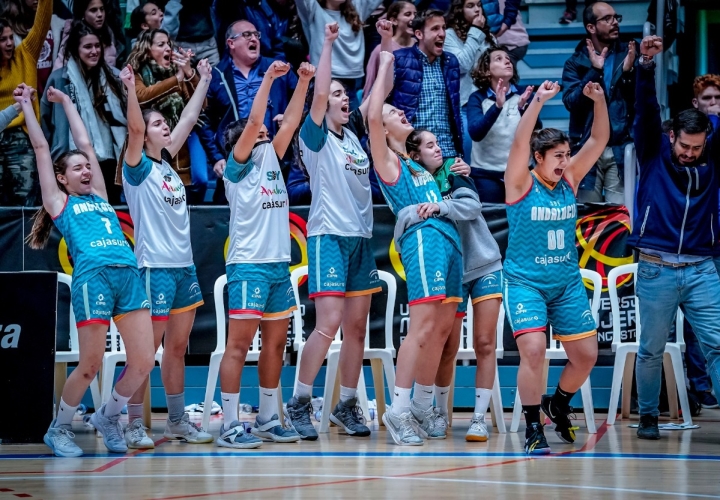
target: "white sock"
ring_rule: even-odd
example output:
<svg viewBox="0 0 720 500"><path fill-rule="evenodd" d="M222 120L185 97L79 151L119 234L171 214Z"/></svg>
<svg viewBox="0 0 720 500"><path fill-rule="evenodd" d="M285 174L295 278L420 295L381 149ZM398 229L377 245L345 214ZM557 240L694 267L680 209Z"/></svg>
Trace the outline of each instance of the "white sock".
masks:
<svg viewBox="0 0 720 500"><path fill-rule="evenodd" d="M345 402L356 397L357 392L357 388L351 388L345 387L341 385L340 388L340 400L341 402Z"/></svg>
<svg viewBox="0 0 720 500"><path fill-rule="evenodd" d="M449 399L450 386L444 387L439 387L434 385L434 391L436 406L439 412L447 416L449 413L448 405Z"/></svg>
<svg viewBox="0 0 720 500"><path fill-rule="evenodd" d="M227 393L221 392L222 405L223 409L223 419L224 423L229 425L233 422L238 421L239 393Z"/></svg>
<svg viewBox="0 0 720 500"><path fill-rule="evenodd" d="M277 399L278 388L270 389L259 387L259 391L260 395L258 421L265 423L271 420L275 416L280 417Z"/></svg>
<svg viewBox="0 0 720 500"><path fill-rule="evenodd" d="M433 386L426 386L415 382L412 400L418 408L424 411L431 407L433 402Z"/></svg>
<svg viewBox="0 0 720 500"><path fill-rule="evenodd" d="M70 406L61 398L56 418L55 427L58 427L62 425L71 425L73 418L76 413L78 406Z"/></svg>
<svg viewBox="0 0 720 500"><path fill-rule="evenodd" d="M298 379L296 386L294 391L296 398L307 397L312 397L312 385L308 385L303 383Z"/></svg>
<svg viewBox="0 0 720 500"><path fill-rule="evenodd" d="M475 406L474 413L486 413L488 408L492 393L491 389L480 388L476 388L475 391L476 398L475 399Z"/></svg>
<svg viewBox="0 0 720 500"><path fill-rule="evenodd" d="M131 423L135 420L143 418L144 407L143 402L139 404L128 404L128 422Z"/></svg>
<svg viewBox="0 0 720 500"><path fill-rule="evenodd" d="M131 395L126 397L121 395L117 393L116 389L113 389L110 400L106 404L104 412L104 416L108 417L120 414L122 410L126 405L130 399Z"/></svg>
<svg viewBox="0 0 720 500"><path fill-rule="evenodd" d="M394 415L398 416L409 411L410 411L410 400L411 388L401 388L396 386L394 390L394 398L391 407L391 411Z"/></svg>

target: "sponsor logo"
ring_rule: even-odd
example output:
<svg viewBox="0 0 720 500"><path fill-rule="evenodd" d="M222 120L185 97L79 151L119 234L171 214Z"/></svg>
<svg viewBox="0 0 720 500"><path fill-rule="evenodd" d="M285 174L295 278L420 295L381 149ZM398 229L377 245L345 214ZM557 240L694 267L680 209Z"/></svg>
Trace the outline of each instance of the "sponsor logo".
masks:
<svg viewBox="0 0 720 500"><path fill-rule="evenodd" d="M345 169L353 173L357 176L361 176L366 175L369 173L369 166L363 167L358 167L351 165L353 164L346 163L345 165Z"/></svg>
<svg viewBox="0 0 720 500"><path fill-rule="evenodd" d="M522 303L518 303L516 307L515 314L523 314L527 313L527 309L525 307Z"/></svg>
<svg viewBox="0 0 720 500"><path fill-rule="evenodd" d="M90 246L93 248L104 248L113 246L126 247L131 247L125 239L105 238L107 239L103 239L90 242Z"/></svg>
<svg viewBox="0 0 720 500"><path fill-rule="evenodd" d="M171 207L176 205L180 205L186 201L186 196L184 193L182 196L178 197L164 197L164 201L170 205Z"/></svg>
<svg viewBox="0 0 720 500"><path fill-rule="evenodd" d="M94 309L91 312L93 316L104 316L108 317L112 315L112 312L110 311Z"/></svg>
<svg viewBox="0 0 720 500"><path fill-rule="evenodd" d="M330 267L332 268L329 268L327 273L326 276L328 278L336 278L338 277L336 273L336 271L334 267Z"/></svg>
<svg viewBox="0 0 720 500"><path fill-rule="evenodd" d="M332 282L326 281L328 282L324 282L323 285L325 287L344 287L346 283L342 282Z"/></svg>
<svg viewBox="0 0 720 500"><path fill-rule="evenodd" d="M569 205L561 208L535 207L532 207L531 212L531 221L560 221L569 219L573 219L577 216L576 205Z"/></svg>
<svg viewBox="0 0 720 500"><path fill-rule="evenodd" d="M370 270L369 277L371 281L375 281L379 280L379 274L377 269Z"/></svg>
<svg viewBox="0 0 720 500"><path fill-rule="evenodd" d="M17 324L11 324L6 326L3 331L3 325L0 325L0 332L4 333L0 339L0 348L6 349L13 348L18 348L19 339L21 334L21 326Z"/></svg>
<svg viewBox="0 0 720 500"><path fill-rule="evenodd" d="M150 303L148 300L144 300L141 304L140 308L143 309L143 308L148 309L150 309Z"/></svg>
<svg viewBox="0 0 720 500"><path fill-rule="evenodd" d="M201 292L198 282L194 282L190 285L189 290L190 294L194 295L198 294L202 293Z"/></svg>
<svg viewBox="0 0 720 500"><path fill-rule="evenodd" d="M97 299L96 304L99 305L105 306L106 304L106 302L104 300L104 296L103 294L99 294L97 297Z"/></svg>
<svg viewBox="0 0 720 500"><path fill-rule="evenodd" d="M252 298L259 299L261 299L262 298L260 289L256 287L253 291Z"/></svg>
<svg viewBox="0 0 720 500"><path fill-rule="evenodd" d="M275 181L281 179L282 175L281 176L281 171L267 171L266 176L268 181Z"/></svg>
<svg viewBox="0 0 720 500"><path fill-rule="evenodd" d="M163 293L160 293L158 296L158 300L155 301L156 306L157 305L162 304L166 304L166 302L165 297Z"/></svg>
<svg viewBox="0 0 720 500"><path fill-rule="evenodd" d="M482 276L481 282L486 284L489 285L494 284L497 280L497 276L494 274L489 274L483 277Z"/></svg>
<svg viewBox="0 0 720 500"><path fill-rule="evenodd" d="M294 296L294 290L292 286L288 288L286 292L286 296Z"/></svg>
<svg viewBox="0 0 720 500"><path fill-rule="evenodd" d="M592 322L593 324L595 323L594 318L591 311L589 310L585 310L582 315L582 317L583 321Z"/></svg>
<svg viewBox="0 0 720 500"><path fill-rule="evenodd" d="M282 201L277 201L263 202L261 206L262 209L266 209L281 208L288 206L288 201L286 200L280 200Z"/></svg>
<svg viewBox="0 0 720 500"><path fill-rule="evenodd" d="M431 288L432 291L445 291L445 287L443 286L436 286Z"/></svg>
<svg viewBox="0 0 720 500"><path fill-rule="evenodd" d="M280 187L276 186L271 189L266 188L265 186L261 186L261 191L260 192L261 196L266 196L281 195L286 193L286 191Z"/></svg>
<svg viewBox="0 0 720 500"><path fill-rule="evenodd" d="M516 319L512 322L517 325L520 324L525 323L534 320L538 321L537 320L540 318L537 316L530 316L532 317L527 317Z"/></svg>
<svg viewBox="0 0 720 500"><path fill-rule="evenodd" d="M572 260L572 252L569 251L567 254L559 256L549 256L547 255L543 256L539 256L535 258L535 263L546 266L554 264L561 263Z"/></svg>
<svg viewBox="0 0 720 500"><path fill-rule="evenodd" d="M107 213L114 213L112 206L107 203L96 203L86 202L84 203L80 203L73 205L73 211L75 215L79 215L83 213L90 212L95 212L95 211Z"/></svg>
<svg viewBox="0 0 720 500"><path fill-rule="evenodd" d="M444 279L441 271L436 271L434 281L437 282L442 282L446 281Z"/></svg>

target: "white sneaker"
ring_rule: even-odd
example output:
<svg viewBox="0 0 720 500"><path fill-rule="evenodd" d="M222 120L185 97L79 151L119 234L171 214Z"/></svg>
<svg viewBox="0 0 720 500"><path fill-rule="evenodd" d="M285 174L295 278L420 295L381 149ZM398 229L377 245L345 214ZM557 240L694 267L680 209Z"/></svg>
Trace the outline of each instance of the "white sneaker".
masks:
<svg viewBox="0 0 720 500"><path fill-rule="evenodd" d="M153 441L146 433L146 429L144 426L142 419L138 418L125 427L124 434L125 441L129 449L154 449L155 446Z"/></svg>
<svg viewBox="0 0 720 500"><path fill-rule="evenodd" d="M411 413L417 424L417 428L421 436L428 439L446 439L446 425L442 428L438 428L437 425L442 419L438 419L438 414L433 407L429 407L427 410L423 410L417 407L414 401L411 401Z"/></svg>
<svg viewBox="0 0 720 500"><path fill-rule="evenodd" d="M73 440L75 436L71 430L71 426L67 425L55 427L56 421L53 420L44 437L45 444L50 447L54 454L59 457L78 457L84 453Z"/></svg>
<svg viewBox="0 0 720 500"><path fill-rule="evenodd" d="M474 413L471 420L470 426L466 435L465 440L469 442L484 442L488 440L489 434L484 413Z"/></svg>
<svg viewBox="0 0 720 500"><path fill-rule="evenodd" d="M226 428L224 423L220 430L220 435L216 441L217 446L238 449L251 449L260 447L262 445L263 441L254 435L246 433L243 424L238 421L232 421Z"/></svg>
<svg viewBox="0 0 720 500"><path fill-rule="evenodd" d="M434 409L435 415L435 426L436 432L438 436L443 436L443 438L447 436L447 430L449 426L448 414L443 413L436 408Z"/></svg>
<svg viewBox="0 0 720 500"><path fill-rule="evenodd" d="M407 412L397 416L388 409L383 415L382 420L394 441L397 445L404 446L420 446L424 444L423 439L418 436L414 424L414 420L411 412Z"/></svg>
<svg viewBox="0 0 720 500"><path fill-rule="evenodd" d="M180 421L176 422L172 422L168 419L166 422L166 426L164 436L169 439L176 440L181 440L192 444L211 443L213 439L212 435L204 431L201 427L190 421L188 413L184 413Z"/></svg>

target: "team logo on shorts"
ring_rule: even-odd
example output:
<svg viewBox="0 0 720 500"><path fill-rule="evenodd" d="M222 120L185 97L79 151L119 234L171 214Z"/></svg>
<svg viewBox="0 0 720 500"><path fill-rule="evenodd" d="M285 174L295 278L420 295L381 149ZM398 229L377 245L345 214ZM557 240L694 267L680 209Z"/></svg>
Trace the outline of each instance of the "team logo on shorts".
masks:
<svg viewBox="0 0 720 500"><path fill-rule="evenodd" d="M497 276L494 274L488 274L481 279L481 282L489 286L489 285L493 285L497 280Z"/></svg>
<svg viewBox="0 0 720 500"><path fill-rule="evenodd" d="M294 297L294 290L292 286L288 288L286 292L286 296L290 296L293 295Z"/></svg>
<svg viewBox="0 0 720 500"><path fill-rule="evenodd" d="M164 304L166 303L164 294L162 293L161 292L158 296L158 300L154 303L159 304Z"/></svg>
<svg viewBox="0 0 720 500"><path fill-rule="evenodd" d="M436 271L434 281L436 282L445 281L444 279L441 271Z"/></svg>
<svg viewBox="0 0 720 500"><path fill-rule="evenodd" d="M253 293L252 297L255 298L261 298L261 290L257 287L253 290Z"/></svg>
<svg viewBox="0 0 720 500"><path fill-rule="evenodd" d="M582 315L583 322L584 321L595 323L595 321L591 311L589 310L585 310Z"/></svg>
<svg viewBox="0 0 720 500"><path fill-rule="evenodd" d="M140 308L143 309L150 309L150 303L148 300L144 300L141 304Z"/></svg>
<svg viewBox="0 0 720 500"><path fill-rule="evenodd" d="M527 313L527 310L522 303L518 303L516 309L515 314L523 314Z"/></svg>
<svg viewBox="0 0 720 500"><path fill-rule="evenodd" d="M200 293L200 288L198 283L197 282L193 282L189 288L189 290L190 294L194 295Z"/></svg>
<svg viewBox="0 0 720 500"><path fill-rule="evenodd" d="M371 281L375 281L379 280L379 274L377 269L374 269L370 271L369 276L371 280Z"/></svg>
<svg viewBox="0 0 720 500"><path fill-rule="evenodd" d="M106 303L104 300L104 296L103 294L99 294L97 297L96 305L106 305Z"/></svg>
<svg viewBox="0 0 720 500"><path fill-rule="evenodd" d="M332 267L328 269L328 272L326 276L328 278L336 278L338 277L336 273L336 271L334 267Z"/></svg>

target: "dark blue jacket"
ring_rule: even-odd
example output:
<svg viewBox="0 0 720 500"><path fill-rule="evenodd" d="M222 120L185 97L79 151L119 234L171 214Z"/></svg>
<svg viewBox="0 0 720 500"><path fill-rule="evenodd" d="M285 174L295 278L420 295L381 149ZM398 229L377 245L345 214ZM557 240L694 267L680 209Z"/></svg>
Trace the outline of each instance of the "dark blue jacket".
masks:
<svg viewBox="0 0 720 500"><path fill-rule="evenodd" d="M394 52L395 59L394 82L394 88L389 97L388 102L405 112L407 119L412 122L418 110L423 79L423 66L424 54L415 45L411 47L400 49ZM441 63L447 93L450 100L450 109L452 116L448 117L451 125L456 150L459 154L463 151L462 142L463 131L460 110L460 99L459 95L460 79L459 63L456 57L448 52L442 52Z"/></svg>
<svg viewBox="0 0 720 500"><path fill-rule="evenodd" d="M504 12L500 12L500 8L498 0L481 0L484 15L490 29L491 33L496 34L504 23L509 27L515 23L519 10L520 0L506 0Z"/></svg>
<svg viewBox="0 0 720 500"><path fill-rule="evenodd" d="M228 158L224 151L223 136L228 125L241 118L247 118L247 116L238 116L238 98L234 81L233 70L231 59L226 55L217 66L213 68L212 80L207 93L207 106L204 113L205 119L199 133L201 141L213 163ZM270 92L265 120L265 124L272 138L276 132L276 123L271 121L275 115L284 113L297 82L297 77L292 68L289 73L274 82ZM259 69L258 76L262 77L274 60L270 58L262 57L258 60Z"/></svg>
<svg viewBox="0 0 720 500"><path fill-rule="evenodd" d="M613 50L615 54L610 88L607 88L603 74L591 65L585 38L576 47L575 53L565 62L562 79L563 87L563 101L570 114L569 134L574 155L589 138L594 117L593 102L582 94L583 89L588 82L599 83L605 91L611 128L611 135L608 146L612 147L621 178L623 177L624 157L624 146L632 141L632 126L634 113L636 68L625 74L621 68L628 51L628 42L618 42ZM580 184L580 189L593 189L595 185L596 167L594 166Z"/></svg>
<svg viewBox="0 0 720 500"><path fill-rule="evenodd" d="M640 170L637 197L637 211L629 244L637 248L646 248L670 253L700 256L717 255L718 219L718 190L720 186L720 173L717 169L720 158L720 134L713 133L708 139L702 164L693 167L677 165L673 160L671 143L668 136L662 132L660 110L656 95L654 66L647 68L638 65L636 113L634 126L635 142ZM712 115L713 126L718 126L718 118Z"/></svg>

